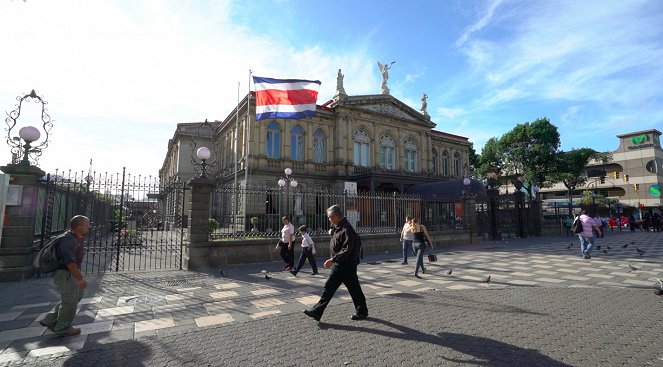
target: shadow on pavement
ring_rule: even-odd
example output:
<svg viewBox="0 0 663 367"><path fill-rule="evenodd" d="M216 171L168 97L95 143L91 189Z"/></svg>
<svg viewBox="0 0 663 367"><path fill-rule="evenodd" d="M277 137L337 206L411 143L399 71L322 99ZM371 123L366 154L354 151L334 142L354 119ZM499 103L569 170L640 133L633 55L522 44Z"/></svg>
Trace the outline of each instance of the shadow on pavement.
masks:
<svg viewBox="0 0 663 367"><path fill-rule="evenodd" d="M149 364L153 358L153 353L152 349L149 345L139 341L133 340L125 340L115 342L109 345L105 345L96 343L87 343L84 349L75 354L64 357L63 366L71 367L76 366L93 366L97 364L107 366L144 366Z"/></svg>
<svg viewBox="0 0 663 367"><path fill-rule="evenodd" d="M499 367L526 366L568 367L569 365L553 359L533 349L528 349L484 337L462 334L442 332L435 335L426 333L384 320L370 317L364 322L371 322L383 325L398 331L381 330L367 327L320 323L318 327L322 330L338 330L352 332L360 332L385 337L430 344L454 350L467 356L471 356L473 360L449 358L442 356L438 357L446 361L462 364L468 363L478 366L495 366ZM437 357L430 355L431 360Z"/></svg>

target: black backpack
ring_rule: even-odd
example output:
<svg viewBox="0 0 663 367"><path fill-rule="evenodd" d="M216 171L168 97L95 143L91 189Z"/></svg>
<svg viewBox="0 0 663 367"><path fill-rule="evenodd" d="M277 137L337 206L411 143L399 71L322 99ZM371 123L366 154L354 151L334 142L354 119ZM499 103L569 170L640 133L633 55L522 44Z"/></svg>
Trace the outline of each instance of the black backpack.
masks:
<svg viewBox="0 0 663 367"><path fill-rule="evenodd" d="M38 269L42 273L48 273L53 272L59 268L62 268L63 266L59 260L57 254L57 246L64 235L61 235L52 240L45 245L38 253L35 258L33 262L33 266Z"/></svg>
<svg viewBox="0 0 663 367"><path fill-rule="evenodd" d="M574 234L578 234L583 232L583 226L579 216L574 220L574 221L571 227L571 232Z"/></svg>

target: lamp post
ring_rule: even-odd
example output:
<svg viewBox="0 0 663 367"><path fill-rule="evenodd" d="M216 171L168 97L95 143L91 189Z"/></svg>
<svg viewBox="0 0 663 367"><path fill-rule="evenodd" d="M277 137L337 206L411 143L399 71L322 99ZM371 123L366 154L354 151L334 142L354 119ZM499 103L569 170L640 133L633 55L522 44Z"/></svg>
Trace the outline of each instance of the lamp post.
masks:
<svg viewBox="0 0 663 367"><path fill-rule="evenodd" d="M45 173L37 167L38 158L41 156L43 150L48 146L50 130L53 124L46 108L47 103L33 90L29 94L16 98L18 102L15 109L7 114L5 121L7 125L7 132L6 141L10 148L13 156L17 158L6 166L1 167L3 172L17 174L30 174L42 177ZM26 125L20 128L18 132L18 136L12 136L14 130L17 126L24 103L34 102L41 105L42 132L38 127ZM17 161L18 157L21 161Z"/></svg>
<svg viewBox="0 0 663 367"><path fill-rule="evenodd" d="M284 170L285 176L277 181L277 184L282 188L286 187L286 211L285 215L289 217L292 222L290 214L290 187L295 188L298 186L298 182L292 176L292 168L287 168Z"/></svg>
<svg viewBox="0 0 663 367"><path fill-rule="evenodd" d="M199 174L199 178L207 179L207 170L208 164L206 163L209 158L210 158L211 154L209 148L203 146L197 149L196 154L197 158L200 159L201 163L199 165L200 170Z"/></svg>

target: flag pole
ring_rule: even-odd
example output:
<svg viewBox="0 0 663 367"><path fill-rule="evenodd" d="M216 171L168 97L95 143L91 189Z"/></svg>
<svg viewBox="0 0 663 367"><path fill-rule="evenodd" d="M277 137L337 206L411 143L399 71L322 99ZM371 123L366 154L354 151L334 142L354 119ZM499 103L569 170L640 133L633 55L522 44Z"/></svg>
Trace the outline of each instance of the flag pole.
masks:
<svg viewBox="0 0 663 367"><path fill-rule="evenodd" d="M251 83L252 71L253 70L249 69L249 76L247 100L247 118L245 128L246 132L245 133L246 138L245 161L245 179L244 183L246 188L250 187L248 182L249 176L249 159L250 137L250 130L251 132L250 125L251 118L250 107L250 95L251 89L250 87Z"/></svg>
<svg viewBox="0 0 663 367"><path fill-rule="evenodd" d="M233 189L235 193L234 208L234 212L233 229L237 223L237 217L239 213L238 202L238 189L237 185L238 175L239 151L238 153L239 141L239 113L240 91L240 82L238 82L237 95L236 120L235 134L234 151L234 161L235 165L234 174L234 184Z"/></svg>

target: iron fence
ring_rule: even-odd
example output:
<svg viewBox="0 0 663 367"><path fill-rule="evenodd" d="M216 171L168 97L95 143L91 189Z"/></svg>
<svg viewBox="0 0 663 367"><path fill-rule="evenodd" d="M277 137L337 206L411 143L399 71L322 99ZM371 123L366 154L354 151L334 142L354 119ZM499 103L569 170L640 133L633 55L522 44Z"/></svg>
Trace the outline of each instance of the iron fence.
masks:
<svg viewBox="0 0 663 367"><path fill-rule="evenodd" d="M124 171L116 174L71 173L47 175L40 185L35 231L35 241L40 249L51 239L68 229L70 219L76 215L84 215L91 219L91 229L84 239L84 259L81 270L86 273L166 268L182 268L182 248L185 244L184 211L185 184L178 181L163 183L154 178L128 174Z"/></svg>
<svg viewBox="0 0 663 367"><path fill-rule="evenodd" d="M281 218L287 215L296 228L305 223L312 234L322 234L328 231L330 225L325 210L335 204L341 206L348 221L354 226L358 233L398 233L402 229L406 215L415 216L431 230L466 229L472 221L464 219L467 214L476 215L473 210L463 211L463 201L454 202L425 199L418 195L391 193L373 193L365 192L351 193L344 191L328 191L324 192L296 190L291 191L272 188L248 188L228 186L219 186L214 191L212 201L212 216L219 224L218 228L211 233L211 238L270 238L277 237L282 226Z"/></svg>

